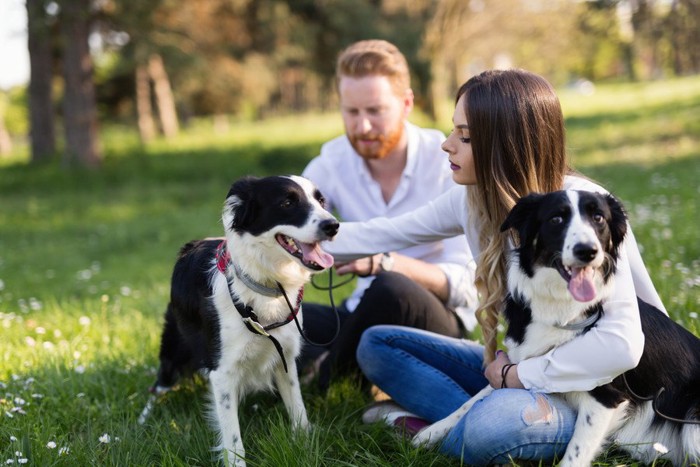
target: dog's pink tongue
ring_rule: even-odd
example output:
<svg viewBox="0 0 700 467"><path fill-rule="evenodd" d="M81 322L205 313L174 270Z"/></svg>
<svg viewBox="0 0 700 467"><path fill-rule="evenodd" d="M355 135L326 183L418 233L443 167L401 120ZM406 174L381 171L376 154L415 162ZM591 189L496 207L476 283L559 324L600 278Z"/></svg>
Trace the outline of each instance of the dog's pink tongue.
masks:
<svg viewBox="0 0 700 467"><path fill-rule="evenodd" d="M306 261L310 261L316 263L325 269L331 267L334 262L333 256L324 251L320 246L320 243L307 243L299 242L303 256Z"/></svg>
<svg viewBox="0 0 700 467"><path fill-rule="evenodd" d="M593 281L595 272L592 267L578 268L573 267L572 270L572 276L568 285L568 289L576 301L585 302L593 300L596 296L596 289Z"/></svg>

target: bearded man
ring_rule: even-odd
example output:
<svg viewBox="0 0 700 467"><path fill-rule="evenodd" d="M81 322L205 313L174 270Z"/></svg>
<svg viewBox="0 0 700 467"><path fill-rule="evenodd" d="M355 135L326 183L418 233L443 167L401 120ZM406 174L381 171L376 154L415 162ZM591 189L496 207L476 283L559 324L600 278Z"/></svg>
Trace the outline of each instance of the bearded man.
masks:
<svg viewBox="0 0 700 467"><path fill-rule="evenodd" d="M336 67L336 79L345 134L324 144L319 155L310 162L302 174L317 185L327 201L327 209L335 211L343 221L362 221L377 217L390 217L408 212L439 196L454 186L448 161L440 146L445 137L439 130L420 128L406 120L415 104L406 57L393 44L382 40L367 40L354 43L340 53ZM348 263L335 265L338 274L354 273L360 276L353 294L338 307L341 325L336 341L325 348L305 346L298 367L305 368L311 378L318 373L320 389L326 390L332 377L360 372L354 355L362 333L370 326L388 324L408 326L461 338L475 325L476 291L474 284L474 262L464 235L449 240L413 247L397 252L384 252ZM302 309L305 332L313 342L328 342L336 332L336 320L329 306L304 302Z"/></svg>

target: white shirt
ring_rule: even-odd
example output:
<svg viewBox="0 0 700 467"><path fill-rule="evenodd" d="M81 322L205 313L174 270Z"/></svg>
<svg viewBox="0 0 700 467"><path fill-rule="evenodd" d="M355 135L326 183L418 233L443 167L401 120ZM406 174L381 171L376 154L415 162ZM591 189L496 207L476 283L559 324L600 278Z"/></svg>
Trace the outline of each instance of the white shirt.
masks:
<svg viewBox="0 0 700 467"><path fill-rule="evenodd" d="M610 300L605 303L603 316L590 331L543 355L521 361L518 366L518 376L525 387L537 391L554 392L587 391L611 381L620 374L636 366L643 352L644 342L636 296L665 312L664 307L654 287L642 260L633 233L629 228L618 262L615 290ZM400 248L461 234L465 235L472 251L477 255L480 251L477 229L469 221L466 187L456 187L423 207L415 210L411 214L389 219L381 218L362 223L343 223L334 242L324 245L338 260L348 260L381 251ZM564 183L564 189L587 190L606 193L604 189L595 183L579 177L567 176Z"/></svg>
<svg viewBox="0 0 700 467"><path fill-rule="evenodd" d="M445 138L443 133L433 129L424 129L406 122L405 128L407 139L407 162L398 185L388 204L384 201L379 183L373 179L364 161L355 151L345 134L324 144L319 155L308 164L302 175L314 182L326 199L328 210L336 211L343 221L363 221L378 217L392 217L411 212L458 185L453 182L446 154L439 148ZM401 248L379 249L375 253L397 251L401 254L437 265L446 275L449 285L449 297L447 305L455 310L467 329L473 329L476 323L474 312L477 297L474 282L475 263L463 235L452 238L442 238ZM353 312L373 277L358 278L356 288L345 304L348 310Z"/></svg>

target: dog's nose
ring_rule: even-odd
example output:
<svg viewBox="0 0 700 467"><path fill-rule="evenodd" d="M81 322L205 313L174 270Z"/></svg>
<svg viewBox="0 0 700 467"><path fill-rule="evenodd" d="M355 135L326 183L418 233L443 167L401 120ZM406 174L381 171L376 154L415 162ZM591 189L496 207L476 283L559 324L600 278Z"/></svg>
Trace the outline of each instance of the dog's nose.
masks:
<svg viewBox="0 0 700 467"><path fill-rule="evenodd" d="M596 256L598 252L598 246L593 243L577 243L573 249L573 254L575 258L583 262L589 262L593 260Z"/></svg>
<svg viewBox="0 0 700 467"><path fill-rule="evenodd" d="M320 230L327 236L330 238L334 237L337 233L339 228L339 222L334 219L329 219L321 221L319 225Z"/></svg>

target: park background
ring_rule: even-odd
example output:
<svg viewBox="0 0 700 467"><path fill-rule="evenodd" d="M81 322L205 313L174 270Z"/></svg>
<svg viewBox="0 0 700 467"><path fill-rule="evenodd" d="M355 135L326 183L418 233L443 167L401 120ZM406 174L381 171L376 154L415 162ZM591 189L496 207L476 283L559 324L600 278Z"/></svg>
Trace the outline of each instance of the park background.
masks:
<svg viewBox="0 0 700 467"><path fill-rule="evenodd" d="M337 52L355 39L384 38L398 44L410 62L417 106L410 120L449 131L454 90L470 76L486 68L520 67L542 74L557 87L566 119L569 151L574 167L605 185L624 202L649 271L672 318L700 336L700 245L697 229L700 168L700 6L699 0L576 1L512 0L318 0L60 1L26 0L27 33L31 67L30 82L0 90L0 461L36 465L211 465L213 437L202 412L207 400L202 381L187 384L161 402L145 427L135 423L155 374L162 314L167 302L170 272L178 247L188 239L221 234L220 211L229 185L239 176L299 173L326 140L343 133L332 73ZM432 451L417 450L378 426L362 426L358 417L368 401L351 382L340 381L324 399L310 386L304 393L311 420L318 429L301 439L292 437L281 404L270 395L249 397L240 416L251 465L460 465ZM600 457L601 466L631 463L613 448ZM307 299L328 301L326 294L309 287ZM336 290L336 302L349 289Z"/></svg>

